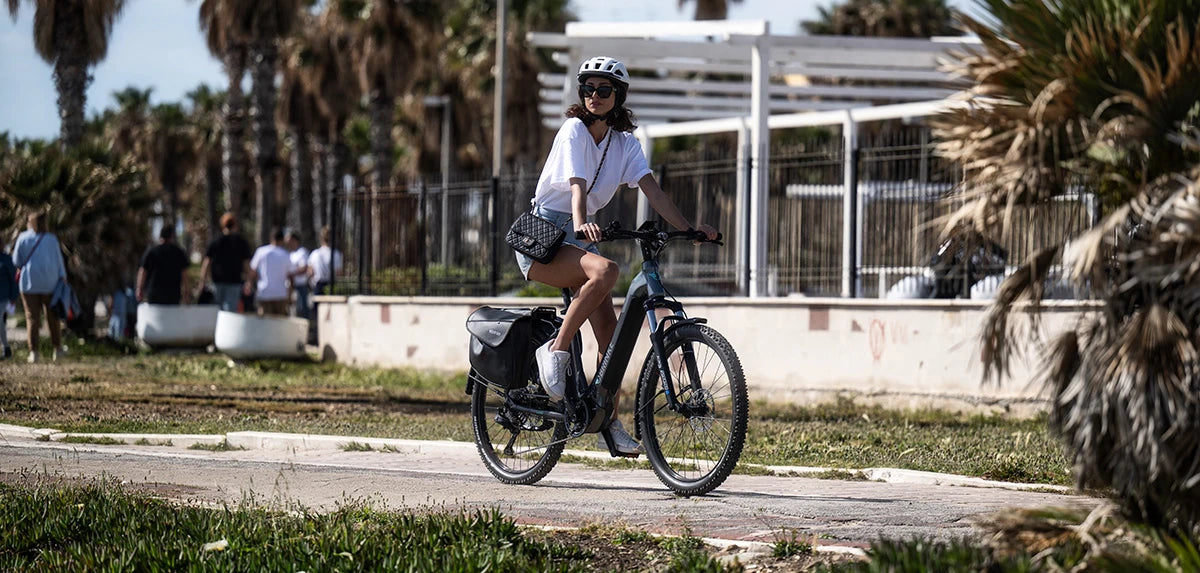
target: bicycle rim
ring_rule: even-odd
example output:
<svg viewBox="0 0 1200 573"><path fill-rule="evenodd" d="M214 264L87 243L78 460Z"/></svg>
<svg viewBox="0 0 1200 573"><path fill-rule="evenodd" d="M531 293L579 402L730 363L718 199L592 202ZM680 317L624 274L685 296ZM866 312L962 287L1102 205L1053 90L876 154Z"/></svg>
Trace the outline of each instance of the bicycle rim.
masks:
<svg viewBox="0 0 1200 573"><path fill-rule="evenodd" d="M744 443L748 412L748 399L741 365L733 349L721 335L708 327L691 325L673 331L664 345L680 402L701 410L702 414L685 415L671 410L652 354L646 359L640 383L639 415L643 442L649 459L660 481L681 495L702 495L719 486L736 466ZM689 347L694 352L699 388L694 387L684 358L684 350Z"/></svg>
<svg viewBox="0 0 1200 573"><path fill-rule="evenodd" d="M474 387L472 399L472 417L476 444L481 458L487 468L496 478L505 483L525 485L535 483L545 476L557 462L565 445L561 441L567 436L563 425L537 416L517 412L506 407L504 394L478 381Z"/></svg>

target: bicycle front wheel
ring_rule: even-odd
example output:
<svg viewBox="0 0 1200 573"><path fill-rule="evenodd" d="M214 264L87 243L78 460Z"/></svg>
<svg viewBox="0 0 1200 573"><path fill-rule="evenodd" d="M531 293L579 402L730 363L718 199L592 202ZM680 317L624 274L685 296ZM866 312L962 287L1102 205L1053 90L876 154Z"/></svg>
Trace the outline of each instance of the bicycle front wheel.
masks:
<svg viewBox="0 0 1200 573"><path fill-rule="evenodd" d="M542 479L556 464L565 446L566 432L564 425L543 417L517 411L507 407L507 392L489 386L476 378L472 398L472 418L475 441L481 458L488 470L501 482L517 485L530 485ZM536 368L531 368L532 373L527 388L536 382L537 373Z"/></svg>
<svg viewBox="0 0 1200 573"><path fill-rule="evenodd" d="M748 399L743 370L734 349L720 333L704 325L690 324L671 330L664 342L673 388L682 407L678 412L670 408L653 351L647 356L639 379L637 415L643 445L653 469L660 480L679 495L692 496L708 493L724 482L738 462L744 444L748 414Z"/></svg>

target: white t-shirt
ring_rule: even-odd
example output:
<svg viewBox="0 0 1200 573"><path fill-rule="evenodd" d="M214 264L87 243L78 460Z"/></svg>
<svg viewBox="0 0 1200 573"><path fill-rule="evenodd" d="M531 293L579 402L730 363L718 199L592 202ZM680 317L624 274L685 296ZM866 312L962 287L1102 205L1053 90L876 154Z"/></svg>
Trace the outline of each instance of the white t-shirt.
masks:
<svg viewBox="0 0 1200 573"><path fill-rule="evenodd" d="M587 216L591 216L610 202L621 183L635 188L642 177L651 173L639 141L633 134L609 129L608 135L597 144L580 118L568 118L558 132L537 185L534 202L552 210L571 213L571 190L569 181L572 177L585 179L584 191L591 185L610 137L612 140L600 172L587 200Z"/></svg>
<svg viewBox="0 0 1200 573"><path fill-rule="evenodd" d="M295 274L307 265L308 258L310 253L308 249L300 245L295 251L291 251L289 255L291 266L289 273L298 278L303 276L303 273ZM307 282L303 281L297 280L297 282Z"/></svg>
<svg viewBox="0 0 1200 573"><path fill-rule="evenodd" d="M322 246L312 252L308 259L308 265L312 271L310 281L310 285L315 288L322 281L327 282L330 280L333 270L340 271L342 267L342 255L340 251L333 254L329 246Z"/></svg>
<svg viewBox="0 0 1200 573"><path fill-rule="evenodd" d="M287 298L288 273L291 269L291 262L288 251L279 246L269 244L260 247L256 250L250 262L250 266L257 274L257 299L266 301L281 300Z"/></svg>

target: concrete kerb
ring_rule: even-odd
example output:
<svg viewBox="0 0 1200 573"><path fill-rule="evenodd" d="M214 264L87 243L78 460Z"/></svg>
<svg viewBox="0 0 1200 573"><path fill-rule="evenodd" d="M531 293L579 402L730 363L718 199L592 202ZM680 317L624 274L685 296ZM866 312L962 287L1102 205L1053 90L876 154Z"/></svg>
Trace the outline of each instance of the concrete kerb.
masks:
<svg viewBox="0 0 1200 573"><path fill-rule="evenodd" d="M137 445L139 441L152 446L170 443L176 447L189 447L196 444L217 445L224 443L232 449L288 451L297 454L307 451L337 451L358 447L420 455L447 454L476 458L475 443L444 440L420 440L247 431L224 434L153 434L67 433L47 428L31 428L0 423L0 439L30 439L59 442L70 438L120 441L127 445ZM1074 489L1067 486L994 481L969 476L893 468L872 468L858 469L748 464L743 465L765 469L781 476L816 477L829 472L843 472L861 474L866 480L893 483L1047 491L1070 493ZM605 452L582 450L564 450L566 454L603 461L613 459Z"/></svg>

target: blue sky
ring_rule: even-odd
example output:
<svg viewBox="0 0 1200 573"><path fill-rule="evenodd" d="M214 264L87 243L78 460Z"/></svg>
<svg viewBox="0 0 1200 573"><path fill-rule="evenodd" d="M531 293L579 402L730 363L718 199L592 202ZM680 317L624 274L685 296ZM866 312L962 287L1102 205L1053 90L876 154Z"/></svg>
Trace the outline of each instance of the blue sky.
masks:
<svg viewBox="0 0 1200 573"><path fill-rule="evenodd" d="M153 87L152 102L181 101L185 93L204 82L218 88L225 83L220 64L209 55L197 23L199 0L131 0L115 24L106 59L92 70L94 79L87 92L88 116L112 103L112 93L128 86ZM56 137L59 127L55 92L51 76L52 69L34 51L32 40L33 9L30 3L21 2L15 22L4 13L0 21L0 132L7 131L18 137ZM692 17L692 5L680 10L677 0L571 0L572 10L584 21L647 21L686 20ZM829 6L832 0L746 0L731 6L729 19L769 19L772 33L783 34L797 33L799 20L815 18L817 6ZM952 6L970 6L970 0L951 0Z"/></svg>

